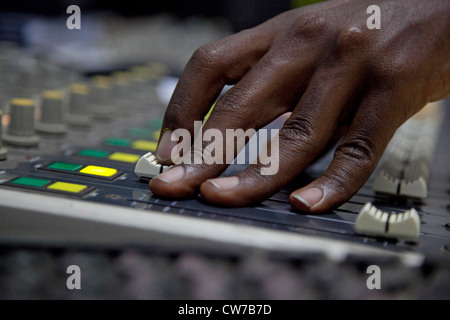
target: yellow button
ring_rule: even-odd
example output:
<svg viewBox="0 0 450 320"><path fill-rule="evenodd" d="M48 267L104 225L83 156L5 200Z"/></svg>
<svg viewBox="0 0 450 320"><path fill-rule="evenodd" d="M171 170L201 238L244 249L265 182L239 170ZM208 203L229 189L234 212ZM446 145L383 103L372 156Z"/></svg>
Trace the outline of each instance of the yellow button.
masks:
<svg viewBox="0 0 450 320"><path fill-rule="evenodd" d="M150 141L144 140L137 140L132 143L132 148L134 149L148 151L155 151L157 146L157 142Z"/></svg>
<svg viewBox="0 0 450 320"><path fill-rule="evenodd" d="M48 189L67 192L72 193L78 193L86 189L87 187L86 185L82 185L69 183L60 182L57 182L47 187L47 189Z"/></svg>
<svg viewBox="0 0 450 320"><path fill-rule="evenodd" d="M118 172L116 169L104 167L94 166L88 166L79 171L79 172L85 174L99 176L105 177L109 177L113 176Z"/></svg>
<svg viewBox="0 0 450 320"><path fill-rule="evenodd" d="M112 160L117 161L132 163L136 163L140 158L140 156L139 155L126 153L115 152L108 156L108 159Z"/></svg>

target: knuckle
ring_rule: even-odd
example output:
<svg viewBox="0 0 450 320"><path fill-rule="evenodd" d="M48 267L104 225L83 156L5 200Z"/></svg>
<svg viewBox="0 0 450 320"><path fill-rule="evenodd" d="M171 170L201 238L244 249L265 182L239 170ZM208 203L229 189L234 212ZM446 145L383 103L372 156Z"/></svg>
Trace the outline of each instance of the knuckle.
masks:
<svg viewBox="0 0 450 320"><path fill-rule="evenodd" d="M406 63L400 59L394 59L383 59L379 60L374 64L372 68L372 72L375 78L381 80L387 84L391 85L397 83L401 80L405 80L410 77L413 73Z"/></svg>
<svg viewBox="0 0 450 320"><path fill-rule="evenodd" d="M280 132L280 138L284 140L290 141L294 146L300 144L306 145L312 147L316 147L315 139L317 128L310 119L304 116L300 117L300 116L293 119L288 119Z"/></svg>
<svg viewBox="0 0 450 320"><path fill-rule="evenodd" d="M372 42L374 43L370 46L371 58L368 62L368 71L373 79L383 82L390 86L404 80L410 80L421 76L418 74L417 61L411 54L408 48L400 47L388 41L379 40Z"/></svg>
<svg viewBox="0 0 450 320"><path fill-rule="evenodd" d="M306 40L316 38L330 30L330 22L318 13L311 13L306 16L302 16L297 19L290 28L288 32L288 37L298 39L304 39Z"/></svg>
<svg viewBox="0 0 450 320"><path fill-rule="evenodd" d="M336 153L343 157L347 163L353 163L357 165L362 170L371 170L376 167L377 161L377 155L375 146L369 138L365 137L356 137L343 142L337 149Z"/></svg>
<svg viewBox="0 0 450 320"><path fill-rule="evenodd" d="M364 49L367 47L369 39L369 32L364 32L365 28L357 26L350 26L342 29L338 36L336 45L338 52L345 52L358 50L359 51Z"/></svg>
<svg viewBox="0 0 450 320"><path fill-rule="evenodd" d="M246 106L246 97L245 92L241 92L243 91L237 87L230 90L221 98L217 104L216 108L218 112L222 112L230 116L233 115L241 115L245 112Z"/></svg>
<svg viewBox="0 0 450 320"><path fill-rule="evenodd" d="M195 51L190 60L190 65L198 67L205 67L207 68L214 67L216 68L223 64L225 56L224 52L218 44L214 43L209 43L200 47Z"/></svg>

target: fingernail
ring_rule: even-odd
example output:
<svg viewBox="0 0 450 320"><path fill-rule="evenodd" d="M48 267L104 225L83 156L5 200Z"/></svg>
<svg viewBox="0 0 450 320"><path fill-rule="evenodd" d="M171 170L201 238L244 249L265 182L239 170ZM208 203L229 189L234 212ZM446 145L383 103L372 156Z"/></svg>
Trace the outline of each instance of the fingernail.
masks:
<svg viewBox="0 0 450 320"><path fill-rule="evenodd" d="M170 129L166 129L163 134L158 145L156 152L156 156L158 160L162 161L166 161L170 159L171 159L172 148L173 149L177 143L177 141L171 141L171 138L172 132Z"/></svg>
<svg viewBox="0 0 450 320"><path fill-rule="evenodd" d="M323 197L323 191L320 189L316 187L312 187L297 194L292 195L309 208L311 208L315 206Z"/></svg>
<svg viewBox="0 0 450 320"><path fill-rule="evenodd" d="M207 182L211 183L218 191L227 191L232 189L238 186L239 184L239 178L236 176L231 176L233 177L220 178L207 180Z"/></svg>
<svg viewBox="0 0 450 320"><path fill-rule="evenodd" d="M183 166L177 166L165 172L160 174L153 179L158 179L166 183L171 184L175 183L179 181L183 178L185 174L185 170Z"/></svg>

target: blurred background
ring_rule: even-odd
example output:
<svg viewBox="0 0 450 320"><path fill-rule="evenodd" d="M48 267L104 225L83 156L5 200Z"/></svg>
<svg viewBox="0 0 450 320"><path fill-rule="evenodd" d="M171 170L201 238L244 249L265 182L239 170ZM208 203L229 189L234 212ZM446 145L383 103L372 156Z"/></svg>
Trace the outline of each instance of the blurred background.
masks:
<svg viewBox="0 0 450 320"><path fill-rule="evenodd" d="M132 0L19 0L17 1L1 1L0 6L0 41L14 43L26 48L33 55L82 72L97 72L114 70L149 61L156 61L165 63L173 74L179 74L194 50L204 43L216 40L243 29L252 27L278 14L291 8L318 2L317 0L225 0L217 1L195 0L142 1ZM70 15L66 11L69 5L78 5L81 10L81 30L67 30L66 21Z"/></svg>

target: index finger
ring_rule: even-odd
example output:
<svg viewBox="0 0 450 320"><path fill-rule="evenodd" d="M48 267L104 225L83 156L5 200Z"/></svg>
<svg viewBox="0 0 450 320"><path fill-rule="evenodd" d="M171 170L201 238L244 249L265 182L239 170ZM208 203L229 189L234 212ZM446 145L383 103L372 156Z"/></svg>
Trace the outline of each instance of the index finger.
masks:
<svg viewBox="0 0 450 320"><path fill-rule="evenodd" d="M171 132L177 129L187 129L194 138L194 122L202 120L219 95L225 84L233 84L239 81L269 49L285 20L285 16L293 13L288 12L268 21L263 24L251 29L243 31L216 42L207 44L201 47L193 54L181 76L165 113L160 138L156 152L156 156L161 163L170 164L172 148L179 142L171 140Z"/></svg>

